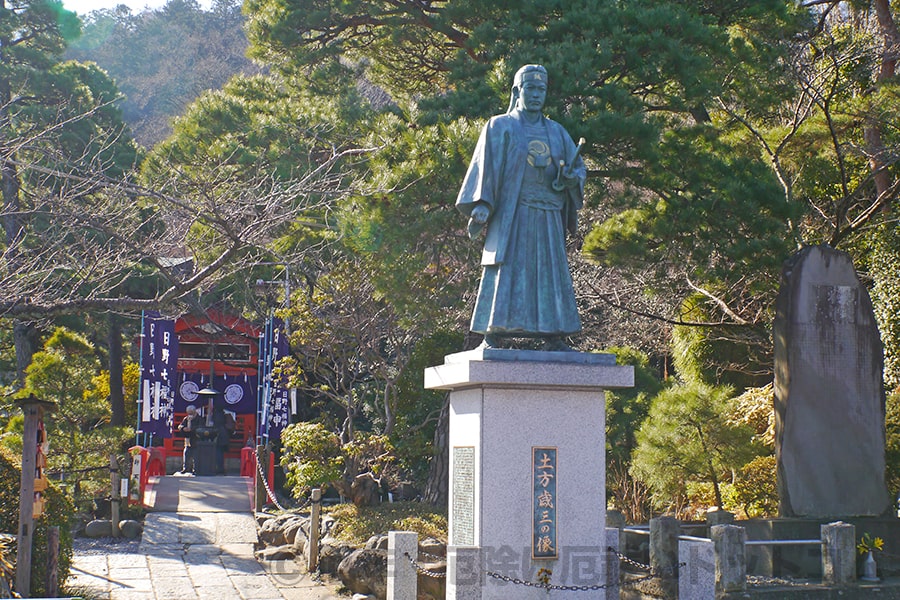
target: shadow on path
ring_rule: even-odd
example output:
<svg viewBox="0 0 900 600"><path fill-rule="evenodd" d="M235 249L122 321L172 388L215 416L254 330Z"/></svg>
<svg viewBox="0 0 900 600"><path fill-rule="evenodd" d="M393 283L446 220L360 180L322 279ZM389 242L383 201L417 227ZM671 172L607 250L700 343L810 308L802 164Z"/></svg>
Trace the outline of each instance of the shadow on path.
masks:
<svg viewBox="0 0 900 600"><path fill-rule="evenodd" d="M338 600L335 588L315 582L294 560L258 562L254 553L258 538L255 520L251 510L252 478L232 476L202 477L168 477L153 477L144 495L148 511L138 551L132 553L75 555L67 588L99 600L295 600Z"/></svg>

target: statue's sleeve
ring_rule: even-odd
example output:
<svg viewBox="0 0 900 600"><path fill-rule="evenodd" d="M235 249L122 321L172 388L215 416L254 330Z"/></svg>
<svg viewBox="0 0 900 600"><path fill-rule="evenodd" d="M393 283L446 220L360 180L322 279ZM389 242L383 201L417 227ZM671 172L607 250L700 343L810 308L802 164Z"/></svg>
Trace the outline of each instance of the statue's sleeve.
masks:
<svg viewBox="0 0 900 600"><path fill-rule="evenodd" d="M470 217L472 210L478 202L486 202L493 213L495 205L495 175L493 166L491 145L489 140L491 129L491 121L482 130L456 201L457 210Z"/></svg>

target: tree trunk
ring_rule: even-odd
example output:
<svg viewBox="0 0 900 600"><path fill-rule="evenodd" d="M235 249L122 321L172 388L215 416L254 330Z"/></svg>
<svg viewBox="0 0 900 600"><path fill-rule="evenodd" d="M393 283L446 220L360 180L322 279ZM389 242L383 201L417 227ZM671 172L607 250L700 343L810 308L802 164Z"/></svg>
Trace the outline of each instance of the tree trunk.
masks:
<svg viewBox="0 0 900 600"><path fill-rule="evenodd" d="M349 406L345 406L346 412L346 417L342 425L341 431L339 436L342 446L346 445L353 441L355 437L355 433L353 421L354 409Z"/></svg>
<svg viewBox="0 0 900 600"><path fill-rule="evenodd" d="M121 334L121 325L119 317L112 312L109 316L108 347L109 351L108 359L109 379L109 399L111 411L111 426L126 426L126 414L123 383L123 354Z"/></svg>
<svg viewBox="0 0 900 600"><path fill-rule="evenodd" d="M383 396L385 420L383 435L387 436L391 436L396 423L396 391L395 380L390 380L385 386Z"/></svg>
<svg viewBox="0 0 900 600"><path fill-rule="evenodd" d="M7 272L16 273L19 265L19 247L21 243L23 226L20 211L20 187L17 166L8 160L1 160L0 165L0 193L2 193L2 224L4 232L6 248L4 252ZM14 342L16 357L16 376L20 385L24 385L25 370L30 363L34 352L33 335L33 326L27 322L15 321L13 326L14 330ZM11 84L8 79L0 79L0 139L13 140L12 125L9 111L12 100ZM5 39L0 39L0 59L7 60L3 50L10 43ZM0 0L0 9L5 8L5 3Z"/></svg>
<svg viewBox="0 0 900 600"><path fill-rule="evenodd" d="M898 52L900 52L900 34L892 15L889 0L874 0L873 4L883 39L883 47L880 68L876 76L877 85L890 80L895 75ZM868 151L870 168L873 173L877 197L881 196L887 192L890 187L890 177L884 155L886 151L883 143L881 126L875 120L864 128L864 137ZM889 203L885 202L884 211L889 210Z"/></svg>
<svg viewBox="0 0 900 600"><path fill-rule="evenodd" d="M434 506L446 506L449 499L449 395L445 401L438 419L433 440L433 449L434 453L431 461L428 478L424 494L424 501Z"/></svg>
<svg viewBox="0 0 900 600"><path fill-rule="evenodd" d="M35 351L35 343L36 333L33 324L26 322L15 320L13 326L14 344L16 359L16 369L17 379L20 385L24 385L25 379L25 371L30 364Z"/></svg>
<svg viewBox="0 0 900 600"><path fill-rule="evenodd" d="M708 447L703 429L701 425L697 424L695 426L701 445L703 452L706 457L710 480L712 484L717 508L722 509L723 503L720 486L716 472L712 453Z"/></svg>

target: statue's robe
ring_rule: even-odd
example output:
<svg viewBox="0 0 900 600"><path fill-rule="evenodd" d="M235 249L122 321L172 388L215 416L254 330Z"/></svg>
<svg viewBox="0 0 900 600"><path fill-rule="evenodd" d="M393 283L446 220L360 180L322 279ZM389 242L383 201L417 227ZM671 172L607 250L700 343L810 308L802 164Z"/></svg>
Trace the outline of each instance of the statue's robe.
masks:
<svg viewBox="0 0 900 600"><path fill-rule="evenodd" d="M565 249L565 230L575 233L578 211L583 206L583 189L586 171L572 139L562 126L542 116L552 162L547 170L547 184L555 179L559 161L563 160L579 183L558 193L559 207L534 206L522 198L523 182L528 166L529 151L525 123L516 111L491 118L482 131L456 202L457 209L469 216L477 203L485 203L490 209L482 259L483 273L470 330L478 333L525 337L546 337L571 335L581 330ZM470 220L470 235L477 235L481 227Z"/></svg>

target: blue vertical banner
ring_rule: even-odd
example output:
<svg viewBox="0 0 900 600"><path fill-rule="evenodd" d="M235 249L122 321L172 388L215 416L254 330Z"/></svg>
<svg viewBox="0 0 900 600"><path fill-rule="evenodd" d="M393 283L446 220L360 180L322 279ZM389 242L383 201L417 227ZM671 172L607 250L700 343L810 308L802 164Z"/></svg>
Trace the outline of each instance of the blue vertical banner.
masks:
<svg viewBox="0 0 900 600"><path fill-rule="evenodd" d="M175 321L159 318L158 314L146 313L142 319L141 348L141 376L139 398L139 432L163 438L172 437L172 433L178 353L178 342L175 332Z"/></svg>
<svg viewBox="0 0 900 600"><path fill-rule="evenodd" d="M282 430L290 423L290 391L287 385L287 378L283 376L276 376L274 372L280 360L288 356L290 352L289 345L283 321L271 316L266 323L262 353L264 357L261 376L261 391L259 416L259 436L266 441L280 440Z"/></svg>

